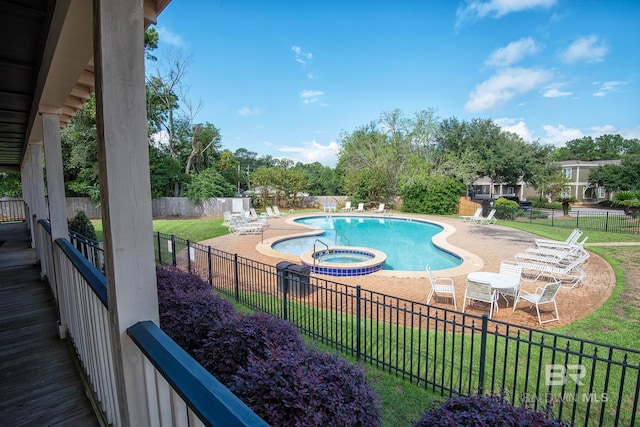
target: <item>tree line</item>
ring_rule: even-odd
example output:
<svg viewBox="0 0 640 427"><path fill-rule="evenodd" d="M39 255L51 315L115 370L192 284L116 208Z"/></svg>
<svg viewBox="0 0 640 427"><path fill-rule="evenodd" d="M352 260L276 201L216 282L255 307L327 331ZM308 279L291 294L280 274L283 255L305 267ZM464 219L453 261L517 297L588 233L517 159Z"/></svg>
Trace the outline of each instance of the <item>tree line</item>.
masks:
<svg viewBox="0 0 640 427"><path fill-rule="evenodd" d="M224 148L221 130L210 122L197 120L203 102L191 100L184 82L190 59L170 52L161 62L153 55L159 41L157 32L152 28L145 32L145 49L148 63L146 80L149 159L152 197L185 196L197 203L209 197L229 197L250 189L257 205L270 204L295 205L301 195L348 195L354 203L392 202L395 197L401 197L405 206L415 212L450 213L459 196L469 191L473 182L482 177L488 177L495 183L514 184L521 181L537 189L541 196L555 194L565 185L557 162L565 160L621 160L621 165L607 164L592 172L591 181L610 191L640 191L640 140L613 135L575 139L560 147L525 141L518 135L504 130L490 119L460 120L454 117L440 119L432 108L408 116L398 109L382 113L380 117L339 137L340 148L336 167L332 168L318 163L304 164L287 159L262 156L241 147L234 152ZM67 196L86 196L97 202L100 193L98 171L95 99L93 95L77 113L61 134L66 192ZM19 178L11 174L0 174L0 197L15 196L20 194Z"/></svg>

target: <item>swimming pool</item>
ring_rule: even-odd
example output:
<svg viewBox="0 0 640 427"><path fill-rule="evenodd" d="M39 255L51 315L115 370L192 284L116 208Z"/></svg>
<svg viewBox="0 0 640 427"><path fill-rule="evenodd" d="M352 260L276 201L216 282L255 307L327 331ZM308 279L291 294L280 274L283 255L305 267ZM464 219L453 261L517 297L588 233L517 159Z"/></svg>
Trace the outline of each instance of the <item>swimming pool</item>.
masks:
<svg viewBox="0 0 640 427"><path fill-rule="evenodd" d="M462 259L453 253L443 250L434 245L431 238L443 230L441 226L428 222L409 219L392 218L341 216L316 216L296 219L295 222L326 231L321 235L287 239L274 243L271 249L291 255L299 255L306 251L313 249L315 244L317 249L321 249L325 246L354 246L371 248L384 252L387 256L383 270L424 271L428 263L434 271L456 267L462 263Z"/></svg>

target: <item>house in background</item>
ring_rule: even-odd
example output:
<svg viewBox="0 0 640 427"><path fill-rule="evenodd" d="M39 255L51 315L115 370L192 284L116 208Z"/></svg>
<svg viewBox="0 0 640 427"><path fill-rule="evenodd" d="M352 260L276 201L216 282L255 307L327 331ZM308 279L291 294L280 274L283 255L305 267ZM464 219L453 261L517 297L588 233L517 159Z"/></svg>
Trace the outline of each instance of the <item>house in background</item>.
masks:
<svg viewBox="0 0 640 427"><path fill-rule="evenodd" d="M570 160L566 161L558 162L562 169L561 172L563 177L569 181L563 196L575 197L577 200L577 204L590 205L594 205L605 200L609 200L610 196L604 188L591 183L589 179L591 172L601 166L609 164L617 165L621 165L621 160L579 161L581 160Z"/></svg>

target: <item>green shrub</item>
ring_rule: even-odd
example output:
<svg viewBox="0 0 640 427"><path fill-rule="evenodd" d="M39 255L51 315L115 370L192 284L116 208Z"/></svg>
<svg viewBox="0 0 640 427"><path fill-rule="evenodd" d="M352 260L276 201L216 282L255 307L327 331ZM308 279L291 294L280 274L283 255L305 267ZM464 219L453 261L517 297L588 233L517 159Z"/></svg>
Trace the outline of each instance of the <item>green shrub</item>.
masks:
<svg viewBox="0 0 640 427"><path fill-rule="evenodd" d="M79 210L73 220L68 223L68 227L69 231L73 231L85 237L93 240L97 240L97 236L93 225L89 219L86 215L84 211Z"/></svg>
<svg viewBox="0 0 640 427"><path fill-rule="evenodd" d="M458 201L460 196L464 194L465 188L464 184L451 177L435 176L430 176L425 183L420 183L417 182L410 185L405 185L401 190L401 196L403 200L402 211L405 212L440 215L447 215L454 214L457 210Z"/></svg>
<svg viewBox="0 0 640 427"><path fill-rule="evenodd" d="M503 197L499 197L496 201L494 207L496 210L496 217L499 219L507 219L511 220L515 219L519 209L519 205L516 201L509 200Z"/></svg>

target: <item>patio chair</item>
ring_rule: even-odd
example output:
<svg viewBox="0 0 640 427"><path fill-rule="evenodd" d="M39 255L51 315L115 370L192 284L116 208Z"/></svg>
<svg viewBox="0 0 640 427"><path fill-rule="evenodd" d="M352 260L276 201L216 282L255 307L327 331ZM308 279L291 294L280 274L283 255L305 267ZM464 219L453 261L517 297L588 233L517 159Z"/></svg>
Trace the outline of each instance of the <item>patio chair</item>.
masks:
<svg viewBox="0 0 640 427"><path fill-rule="evenodd" d="M462 215L458 217L465 222L473 222L477 219L481 217L482 211L482 207L478 208L477 208L474 214L475 215Z"/></svg>
<svg viewBox="0 0 640 427"><path fill-rule="evenodd" d="M232 216L231 218L232 224L230 231L233 229L232 234L256 234L264 230L265 226L264 228L261 224L251 224L243 222L241 218Z"/></svg>
<svg viewBox="0 0 640 427"><path fill-rule="evenodd" d="M267 215L267 217L274 218L275 218L279 217L273 210L270 206L266 206L265 208Z"/></svg>
<svg viewBox="0 0 640 427"><path fill-rule="evenodd" d="M385 203L379 203L379 207L376 209L372 209L372 212L377 213L384 213L385 211Z"/></svg>
<svg viewBox="0 0 640 427"><path fill-rule="evenodd" d="M348 212L352 211L351 202L352 201L348 201L344 204L346 205L342 208L343 212Z"/></svg>
<svg viewBox="0 0 640 427"><path fill-rule="evenodd" d="M495 217L496 211L496 209L491 209L487 217L484 217L480 216L477 218L472 219L473 222L480 224L494 224L498 221Z"/></svg>
<svg viewBox="0 0 640 427"><path fill-rule="evenodd" d="M357 208L356 211L356 212L361 213L365 211L364 207L364 203L359 203Z"/></svg>
<svg viewBox="0 0 640 427"><path fill-rule="evenodd" d="M540 248L534 248L528 249L523 253L519 253L514 256L517 261L546 263L559 265L569 263L584 253L583 245L586 241L588 237L586 237L583 241L574 245L573 247L564 249Z"/></svg>
<svg viewBox="0 0 640 427"><path fill-rule="evenodd" d="M583 232L577 228L575 228L565 241L561 241L550 239L536 239L535 242L538 247L557 248L564 248L569 247L577 243Z"/></svg>
<svg viewBox="0 0 640 427"><path fill-rule="evenodd" d="M538 318L540 324L559 320L559 316L556 301L555 299L558 291L561 286L560 280L552 283L549 283L543 287L545 288L537 287L535 293L530 293L523 290L520 291L514 302L513 312L515 311L517 303L523 300L528 301L532 306L535 305ZM544 304L548 304L553 303L555 313L555 317L548 320L542 321L541 318L539 306Z"/></svg>
<svg viewBox="0 0 640 427"><path fill-rule="evenodd" d="M511 297L514 299L514 303L520 289L522 276L522 267L511 261L502 261L500 265L499 274L518 278L518 285L513 288L500 289L498 292L507 302L508 307L508 302L507 297Z"/></svg>
<svg viewBox="0 0 640 427"><path fill-rule="evenodd" d="M467 277L466 287L463 304L462 312L465 312L465 306L468 300L470 301L468 305L470 305L474 300L489 303L490 305L490 309L489 318L491 318L495 306L497 307L497 301L496 297L498 295L492 289L489 282L485 282L477 280L471 280Z"/></svg>
<svg viewBox="0 0 640 427"><path fill-rule="evenodd" d="M285 215L281 213L278 206L274 205L272 208L274 212L275 215L279 217L283 216Z"/></svg>
<svg viewBox="0 0 640 427"><path fill-rule="evenodd" d="M538 280L541 276L547 276L555 281L559 281L568 285L571 289L579 285L586 274L581 266L590 256L589 252L583 251L578 257L567 264L558 263L558 264L516 261L516 264L522 267L523 274L529 274L533 271L535 276L534 280Z"/></svg>
<svg viewBox="0 0 640 427"><path fill-rule="evenodd" d="M454 309L457 310L456 297L455 293L455 289L452 278L434 278L431 269L429 265L426 268L431 288L427 300L427 304L429 304L432 298L437 296L441 294L451 295L454 305Z"/></svg>

